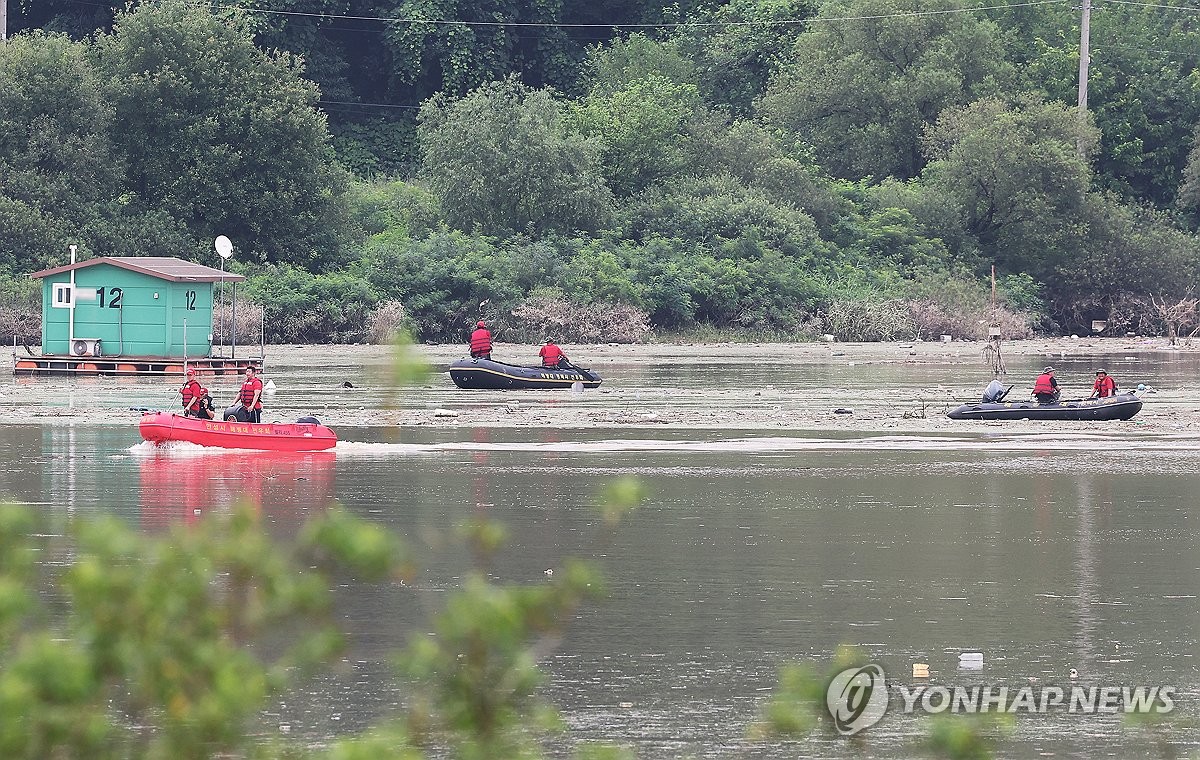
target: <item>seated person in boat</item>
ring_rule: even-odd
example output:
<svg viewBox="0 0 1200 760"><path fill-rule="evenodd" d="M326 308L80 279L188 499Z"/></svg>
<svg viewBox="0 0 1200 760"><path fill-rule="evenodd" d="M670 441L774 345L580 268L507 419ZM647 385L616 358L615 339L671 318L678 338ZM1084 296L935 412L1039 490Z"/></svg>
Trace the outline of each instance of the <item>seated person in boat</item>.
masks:
<svg viewBox="0 0 1200 760"><path fill-rule="evenodd" d="M1047 366L1041 375L1039 375L1035 382L1032 393L1036 398L1039 404L1052 404L1057 403L1061 393L1058 386L1053 367Z"/></svg>
<svg viewBox="0 0 1200 760"><path fill-rule="evenodd" d="M548 338L545 341L539 353L543 367L566 368L569 364L567 357L561 349L553 340Z"/></svg>
<svg viewBox="0 0 1200 760"><path fill-rule="evenodd" d="M1106 370L1101 369L1096 371L1096 379L1094 383L1092 393L1088 398L1104 398L1116 395L1117 385L1112 377L1107 374Z"/></svg>
<svg viewBox="0 0 1200 760"><path fill-rule="evenodd" d="M261 422L263 382L256 376L256 371L254 365L248 365L245 370L245 379L239 390L238 396L236 397L235 404L240 403L249 416L248 422L257 423Z"/></svg>
<svg viewBox="0 0 1200 760"><path fill-rule="evenodd" d="M211 396L207 388L200 387L200 401L198 405L198 412L196 416L201 419L211 420L215 418L216 414Z"/></svg>
<svg viewBox="0 0 1200 760"><path fill-rule="evenodd" d="M205 419L213 419L212 404L208 391L199 384L194 370L188 369L184 386L180 390L184 412L184 416Z"/></svg>
<svg viewBox="0 0 1200 760"><path fill-rule="evenodd" d="M477 322L477 328L471 333L469 343L469 350L472 358L479 358L491 360L492 344L492 336L484 321L481 320Z"/></svg>

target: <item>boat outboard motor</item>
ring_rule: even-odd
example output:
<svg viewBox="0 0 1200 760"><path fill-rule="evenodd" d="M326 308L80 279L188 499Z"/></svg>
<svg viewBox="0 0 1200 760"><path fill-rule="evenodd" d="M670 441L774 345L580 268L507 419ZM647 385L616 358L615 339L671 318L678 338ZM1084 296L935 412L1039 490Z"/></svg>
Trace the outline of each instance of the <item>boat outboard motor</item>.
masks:
<svg viewBox="0 0 1200 760"><path fill-rule="evenodd" d="M250 418L246 409L241 404L237 404L226 409L222 416L222 420L227 421L248 422Z"/></svg>
<svg viewBox="0 0 1200 760"><path fill-rule="evenodd" d="M1014 386L1005 387L999 380L995 379L988 384L983 393L981 403L1000 403Z"/></svg>
<svg viewBox="0 0 1200 760"><path fill-rule="evenodd" d="M297 419L296 424L306 424L321 425L319 419L313 416L304 416Z"/></svg>

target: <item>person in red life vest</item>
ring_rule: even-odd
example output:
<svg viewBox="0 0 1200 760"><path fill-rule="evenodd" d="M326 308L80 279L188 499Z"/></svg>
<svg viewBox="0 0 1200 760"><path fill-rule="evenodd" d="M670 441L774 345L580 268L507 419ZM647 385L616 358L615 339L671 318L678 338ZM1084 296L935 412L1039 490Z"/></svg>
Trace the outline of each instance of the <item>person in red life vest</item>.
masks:
<svg viewBox="0 0 1200 760"><path fill-rule="evenodd" d="M1107 374L1106 370L1101 369L1096 371L1096 379L1094 383L1092 393L1088 398L1104 398L1116 395L1117 387L1115 380Z"/></svg>
<svg viewBox="0 0 1200 760"><path fill-rule="evenodd" d="M202 407L202 393L203 389L196 378L195 370L187 369L185 383L180 390L182 397L183 412L185 417L201 417L200 411Z"/></svg>
<svg viewBox="0 0 1200 760"><path fill-rule="evenodd" d="M544 344L539 353L543 367L553 367L558 368L563 366L568 360L564 352L555 343L552 339L546 339Z"/></svg>
<svg viewBox="0 0 1200 760"><path fill-rule="evenodd" d="M263 390L263 384L256 374L254 365L248 365L245 370L245 380L241 386L235 403L240 403L246 411L249 417L248 421L254 423L260 423L262 408L261 398Z"/></svg>
<svg viewBox="0 0 1200 760"><path fill-rule="evenodd" d="M1048 366L1044 370L1042 374L1036 379L1032 393L1036 397L1039 404L1052 404L1057 402L1060 396L1060 392L1053 368Z"/></svg>
<svg viewBox="0 0 1200 760"><path fill-rule="evenodd" d="M477 322L477 328L471 333L469 344L470 354L472 358L479 358L491 360L492 344L492 336L484 321L481 320Z"/></svg>

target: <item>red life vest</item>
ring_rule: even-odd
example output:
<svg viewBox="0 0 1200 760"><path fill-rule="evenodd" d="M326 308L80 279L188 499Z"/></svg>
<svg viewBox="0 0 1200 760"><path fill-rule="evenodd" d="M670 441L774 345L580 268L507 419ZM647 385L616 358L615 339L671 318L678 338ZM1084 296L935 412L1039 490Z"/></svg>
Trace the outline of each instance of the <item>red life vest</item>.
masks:
<svg viewBox="0 0 1200 760"><path fill-rule="evenodd" d="M241 386L240 395L240 400L243 406L248 410L252 408L257 409L262 409L261 401L255 403L255 390L260 391L260 400L263 384L259 378L256 377L246 380ZM254 404L253 408L250 404Z"/></svg>
<svg viewBox="0 0 1200 760"><path fill-rule="evenodd" d="M554 344L545 344L540 351L540 355L544 366L557 366L564 355L560 348Z"/></svg>
<svg viewBox="0 0 1200 760"><path fill-rule="evenodd" d="M1098 378L1094 384L1094 389L1101 398L1115 395L1117 385L1111 376L1106 375L1102 378Z"/></svg>
<svg viewBox="0 0 1200 760"><path fill-rule="evenodd" d="M1052 376L1048 373L1043 373L1036 379L1033 391L1034 394L1051 394L1055 393L1056 389L1052 383Z"/></svg>
<svg viewBox="0 0 1200 760"><path fill-rule="evenodd" d="M470 351L472 355L483 354L489 354L492 350L492 337L490 332L485 328L478 328L471 333L470 340Z"/></svg>
<svg viewBox="0 0 1200 760"><path fill-rule="evenodd" d="M203 390L196 379L192 379L183 386L180 390L182 397L182 406L186 409L193 399L198 398L202 395L201 391Z"/></svg>

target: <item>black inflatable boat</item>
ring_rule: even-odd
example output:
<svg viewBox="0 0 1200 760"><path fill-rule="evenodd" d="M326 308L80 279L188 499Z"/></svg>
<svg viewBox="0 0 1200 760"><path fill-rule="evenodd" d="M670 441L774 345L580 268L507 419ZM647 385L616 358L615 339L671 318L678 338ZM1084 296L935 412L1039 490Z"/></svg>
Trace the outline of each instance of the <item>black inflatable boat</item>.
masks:
<svg viewBox="0 0 1200 760"><path fill-rule="evenodd" d="M449 368L450 377L458 387L466 389L489 389L496 390L519 389L569 389L576 381L586 388L597 388L603 380L596 373L570 365L555 367L513 365L484 359L462 359L452 363Z"/></svg>
<svg viewBox="0 0 1200 760"><path fill-rule="evenodd" d="M1100 399L1059 401L1053 404L1040 404L1033 400L1005 402L1001 401L964 404L948 412L946 416L956 420L1074 420L1092 421L1129 420L1142 409L1143 401L1131 392L1118 395Z"/></svg>

